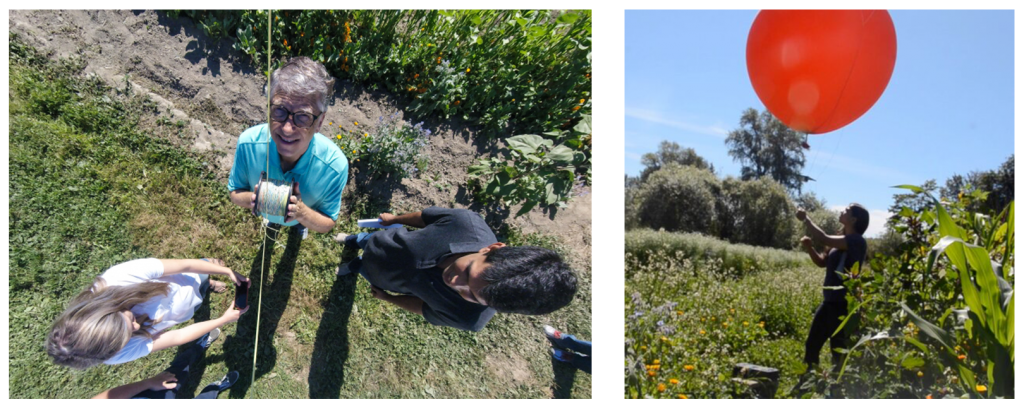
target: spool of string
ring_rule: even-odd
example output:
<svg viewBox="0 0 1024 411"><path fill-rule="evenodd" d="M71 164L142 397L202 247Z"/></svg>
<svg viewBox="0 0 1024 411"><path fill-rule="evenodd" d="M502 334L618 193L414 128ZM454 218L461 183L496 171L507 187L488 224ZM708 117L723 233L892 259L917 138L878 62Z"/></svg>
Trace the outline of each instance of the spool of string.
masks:
<svg viewBox="0 0 1024 411"><path fill-rule="evenodd" d="M262 214L280 216L285 216L287 212L288 201L292 194L292 183L287 181L272 179L261 179L259 185L256 203L256 212Z"/></svg>

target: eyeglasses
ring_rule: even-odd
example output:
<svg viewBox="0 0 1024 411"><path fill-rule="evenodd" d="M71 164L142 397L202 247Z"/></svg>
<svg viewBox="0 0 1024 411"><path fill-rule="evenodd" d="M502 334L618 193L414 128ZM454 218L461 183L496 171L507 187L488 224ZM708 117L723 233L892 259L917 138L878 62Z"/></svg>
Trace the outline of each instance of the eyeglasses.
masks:
<svg viewBox="0 0 1024 411"><path fill-rule="evenodd" d="M290 116L294 125L300 128L310 128L314 123L323 113L314 116L313 114L305 112L292 112L280 105L271 106L271 119L281 123L285 123Z"/></svg>

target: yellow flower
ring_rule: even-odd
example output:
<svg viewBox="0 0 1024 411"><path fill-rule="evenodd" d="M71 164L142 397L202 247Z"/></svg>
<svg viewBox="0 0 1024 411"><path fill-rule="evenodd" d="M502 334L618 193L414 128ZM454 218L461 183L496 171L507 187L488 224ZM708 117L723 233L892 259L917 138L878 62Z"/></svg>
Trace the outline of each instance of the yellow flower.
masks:
<svg viewBox="0 0 1024 411"><path fill-rule="evenodd" d="M743 326L747 326L750 324L746 321L743 321Z"/></svg>
<svg viewBox="0 0 1024 411"><path fill-rule="evenodd" d="M341 137L339 133L337 136L337 139L340 139Z"/></svg>
<svg viewBox="0 0 1024 411"><path fill-rule="evenodd" d="M764 328L765 324L764 320L763 322L762 320L759 324L760 327L763 328Z"/></svg>
<svg viewBox="0 0 1024 411"><path fill-rule="evenodd" d="M983 393L987 392L987 387L984 385L978 385L977 384L976 389L979 393Z"/></svg>
<svg viewBox="0 0 1024 411"><path fill-rule="evenodd" d="M354 121L354 125L358 126L358 122L356 121Z"/></svg>
<svg viewBox="0 0 1024 411"><path fill-rule="evenodd" d="M666 389L667 388L665 384L663 383L662 383L658 385L657 388L659 392L664 392Z"/></svg>
<svg viewBox="0 0 1024 411"><path fill-rule="evenodd" d="M670 383L674 385L676 385L680 382L678 381L680 380L672 378L674 379L670 379L669 382Z"/></svg>
<svg viewBox="0 0 1024 411"><path fill-rule="evenodd" d="M580 104L581 104L585 103L585 99L580 99Z"/></svg>
<svg viewBox="0 0 1024 411"><path fill-rule="evenodd" d="M333 122L329 122L329 125L333 125Z"/></svg>
<svg viewBox="0 0 1024 411"><path fill-rule="evenodd" d="M735 313L735 309L730 309L730 313Z"/></svg>
<svg viewBox="0 0 1024 411"><path fill-rule="evenodd" d="M685 364L683 368L687 371L693 371L695 367L692 365L687 364L686 366Z"/></svg>
<svg viewBox="0 0 1024 411"><path fill-rule="evenodd" d="M364 133L364 137L368 137L368 133Z"/></svg>
<svg viewBox="0 0 1024 411"><path fill-rule="evenodd" d="M647 373L649 377L654 377L656 374L656 372L652 370L651 371L647 371L649 372Z"/></svg>
<svg viewBox="0 0 1024 411"><path fill-rule="evenodd" d="M682 316L684 314L683 311L678 311L676 312L678 316Z"/></svg>
<svg viewBox="0 0 1024 411"><path fill-rule="evenodd" d="M660 364L660 360L658 359L654 359L653 362L653 364L658 365Z"/></svg>
<svg viewBox="0 0 1024 411"><path fill-rule="evenodd" d="M918 371L917 374L918 377L920 378L924 376L924 373L922 371Z"/></svg>
<svg viewBox="0 0 1024 411"><path fill-rule="evenodd" d="M702 335L706 334L705 330L701 329L700 331L699 329L699 333Z"/></svg>
<svg viewBox="0 0 1024 411"><path fill-rule="evenodd" d="M645 345L641 346L640 345L640 349L641 351L645 351L647 350L647 346Z"/></svg>
<svg viewBox="0 0 1024 411"><path fill-rule="evenodd" d="M515 102L515 99L514 98L510 101Z"/></svg>
<svg viewBox="0 0 1024 411"><path fill-rule="evenodd" d="M933 399L933 398L932 394L929 394L924 398L929 399Z"/></svg>
<svg viewBox="0 0 1024 411"><path fill-rule="evenodd" d="M960 356L959 354L957 358L962 361L966 359L966 355L961 354Z"/></svg>
<svg viewBox="0 0 1024 411"><path fill-rule="evenodd" d="M678 394L677 398L680 399L688 399L688 397L684 394Z"/></svg>
<svg viewBox="0 0 1024 411"><path fill-rule="evenodd" d="M662 342L668 342L668 338L664 336L661 336L660 338Z"/></svg>
<svg viewBox="0 0 1024 411"><path fill-rule="evenodd" d="M470 68L467 68L466 71L468 73L471 71Z"/></svg>
<svg viewBox="0 0 1024 411"><path fill-rule="evenodd" d="M724 322L723 321L722 326L727 328L728 327L728 323L727 322Z"/></svg>

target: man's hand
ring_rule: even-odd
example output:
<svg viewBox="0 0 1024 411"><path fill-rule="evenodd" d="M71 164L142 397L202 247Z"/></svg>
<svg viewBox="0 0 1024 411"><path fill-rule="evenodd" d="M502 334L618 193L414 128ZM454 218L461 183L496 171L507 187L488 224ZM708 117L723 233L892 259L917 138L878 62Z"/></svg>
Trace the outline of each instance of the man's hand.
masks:
<svg viewBox="0 0 1024 411"><path fill-rule="evenodd" d="M806 220L807 216L806 212L803 208L798 208L796 212L796 218L800 221L802 222Z"/></svg>
<svg viewBox="0 0 1024 411"><path fill-rule="evenodd" d="M295 190L294 194L289 198L289 202L287 214L285 219L285 223L288 223L292 221L297 219L300 212L304 212L306 206L301 200L301 194L299 190L299 184L294 185Z"/></svg>
<svg viewBox="0 0 1024 411"><path fill-rule="evenodd" d="M395 222L396 216L390 213L382 213L378 216L381 221L381 225L387 226L392 224Z"/></svg>
<svg viewBox="0 0 1024 411"><path fill-rule="evenodd" d="M371 293L373 297L382 300L387 301L391 295L385 291L371 284Z"/></svg>
<svg viewBox="0 0 1024 411"><path fill-rule="evenodd" d="M146 380L145 379L147 389L155 391L167 390L176 388L177 384L176 385L177 380L173 373L165 371Z"/></svg>

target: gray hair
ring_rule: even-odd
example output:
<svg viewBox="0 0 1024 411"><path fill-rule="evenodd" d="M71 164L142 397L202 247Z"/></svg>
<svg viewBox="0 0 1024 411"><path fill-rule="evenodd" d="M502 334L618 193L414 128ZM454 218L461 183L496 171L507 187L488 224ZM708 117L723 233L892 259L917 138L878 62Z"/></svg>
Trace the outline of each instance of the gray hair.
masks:
<svg viewBox="0 0 1024 411"><path fill-rule="evenodd" d="M271 74L269 87L271 97L280 94L290 97L309 99L315 102L316 107L321 113L325 111L329 100L332 95L335 80L327 71L323 65L305 56L301 56L292 59L282 67Z"/></svg>

